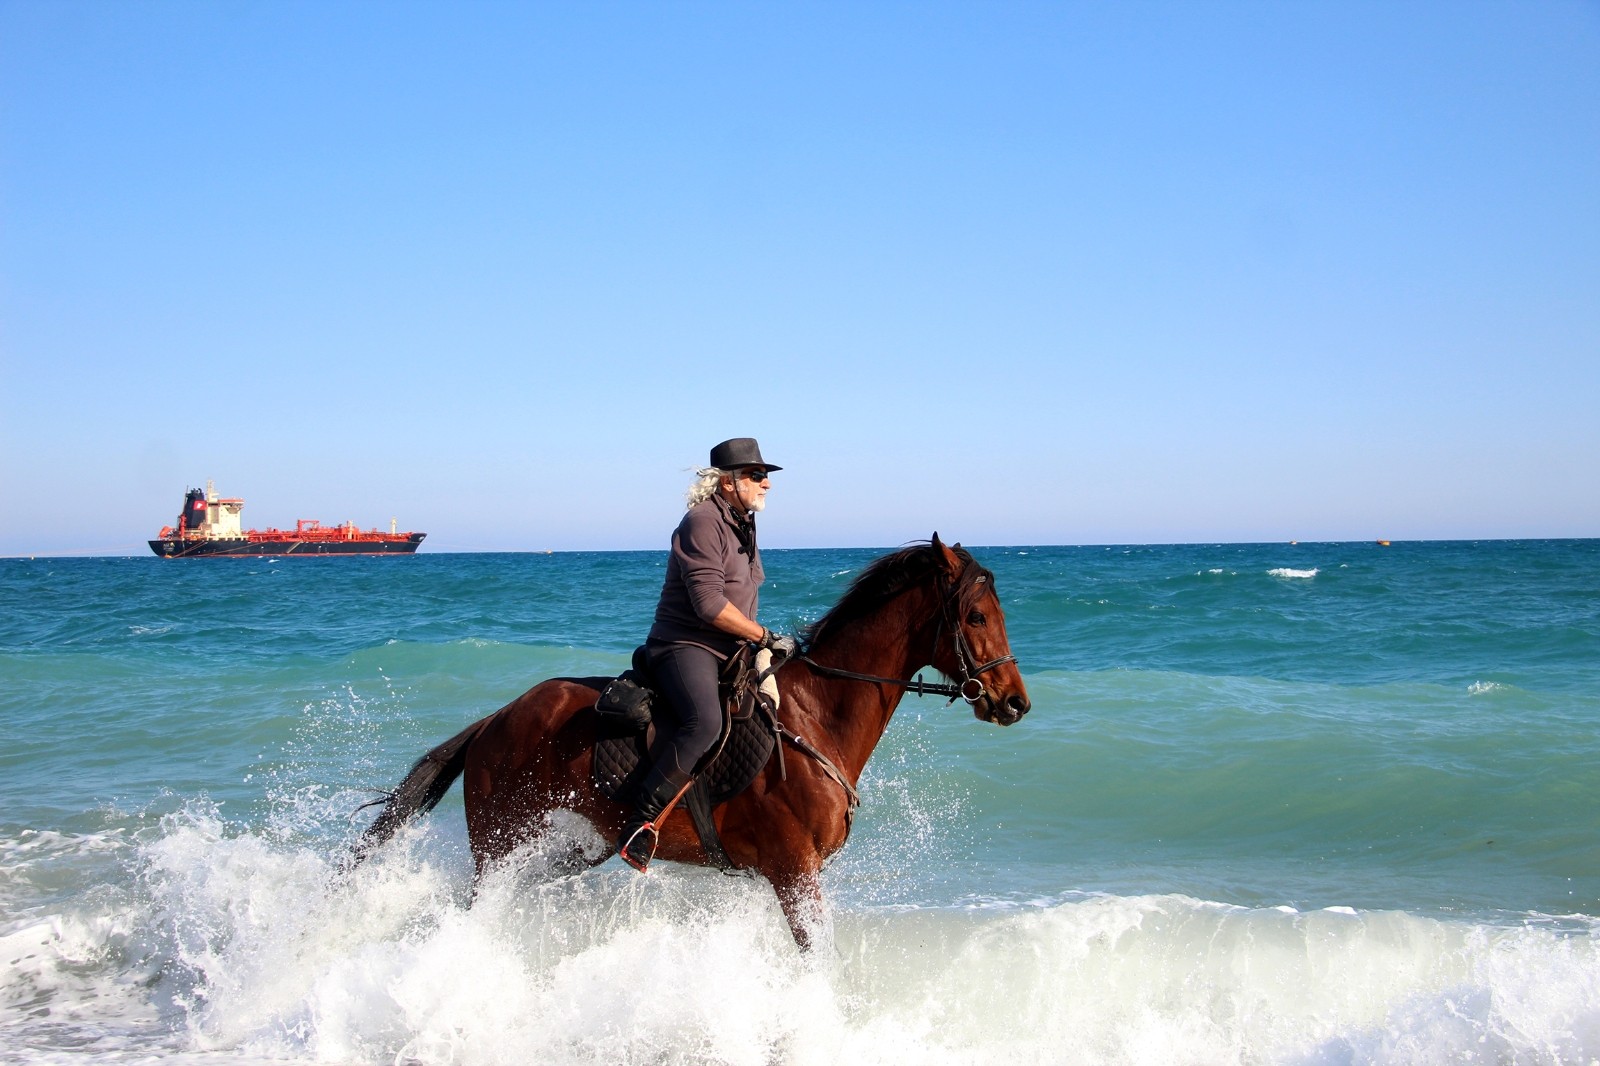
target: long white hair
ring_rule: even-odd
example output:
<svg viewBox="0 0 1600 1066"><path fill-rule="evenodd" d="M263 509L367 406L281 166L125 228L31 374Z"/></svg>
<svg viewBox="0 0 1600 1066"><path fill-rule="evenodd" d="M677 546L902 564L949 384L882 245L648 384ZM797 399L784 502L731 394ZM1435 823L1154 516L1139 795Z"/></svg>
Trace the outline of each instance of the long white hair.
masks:
<svg viewBox="0 0 1600 1066"><path fill-rule="evenodd" d="M732 476L729 471L713 467L697 468L695 479L686 490L686 509L691 508L714 496L718 491L722 478Z"/></svg>

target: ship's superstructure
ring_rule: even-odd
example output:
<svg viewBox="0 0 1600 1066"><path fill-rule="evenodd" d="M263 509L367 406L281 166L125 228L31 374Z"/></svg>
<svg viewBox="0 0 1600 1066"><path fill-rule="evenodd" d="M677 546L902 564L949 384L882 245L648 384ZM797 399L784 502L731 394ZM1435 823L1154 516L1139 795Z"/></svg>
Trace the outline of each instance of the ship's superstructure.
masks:
<svg viewBox="0 0 1600 1066"><path fill-rule="evenodd" d="M298 519L295 530L247 530L242 527L243 498L220 498L210 480L205 490L191 489L186 492L183 507L175 525L166 527L149 544L154 554L166 558L213 556L371 555L414 554L426 534L415 532L398 532L394 518L387 534L375 529L361 530L352 522L329 527L316 520Z"/></svg>

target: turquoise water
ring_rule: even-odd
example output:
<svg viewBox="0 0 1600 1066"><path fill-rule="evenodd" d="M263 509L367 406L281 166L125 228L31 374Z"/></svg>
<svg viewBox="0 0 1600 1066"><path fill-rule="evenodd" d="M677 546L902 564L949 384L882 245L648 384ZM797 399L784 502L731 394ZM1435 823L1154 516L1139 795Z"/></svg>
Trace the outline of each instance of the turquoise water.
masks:
<svg viewBox="0 0 1600 1066"><path fill-rule="evenodd" d="M904 701L863 781L864 804L850 843L826 874L833 944L811 959L796 956L765 885L679 867L638 879L614 863L554 886L512 869L489 881L474 906L457 792L355 886L329 887L330 862L366 819L353 810L430 746L549 675L618 671L647 626L664 565L662 553L426 554L400 560L0 560L0 998L14 1062L158 1055L204 1060L444 1061L709 1062L909 1061L1210 1062L1588 1061L1600 1050L1600 541L977 548L995 577L1035 709L1019 726L999 730L936 698ZM877 550L768 551L763 621L789 630L822 613ZM658 974L654 997L630 994L627 973ZM727 988L742 989L746 1012L727 1011Z"/></svg>

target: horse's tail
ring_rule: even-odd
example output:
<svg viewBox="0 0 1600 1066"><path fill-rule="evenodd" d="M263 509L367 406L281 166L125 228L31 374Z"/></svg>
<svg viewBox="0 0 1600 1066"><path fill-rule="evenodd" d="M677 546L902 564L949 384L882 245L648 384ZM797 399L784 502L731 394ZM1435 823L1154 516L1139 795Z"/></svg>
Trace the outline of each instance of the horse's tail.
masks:
<svg viewBox="0 0 1600 1066"><path fill-rule="evenodd" d="M422 756L392 793L383 801L383 809L353 847L343 867L347 872L360 864L370 853L391 838L398 829L414 816L433 810L463 771L469 745L493 715L475 723Z"/></svg>

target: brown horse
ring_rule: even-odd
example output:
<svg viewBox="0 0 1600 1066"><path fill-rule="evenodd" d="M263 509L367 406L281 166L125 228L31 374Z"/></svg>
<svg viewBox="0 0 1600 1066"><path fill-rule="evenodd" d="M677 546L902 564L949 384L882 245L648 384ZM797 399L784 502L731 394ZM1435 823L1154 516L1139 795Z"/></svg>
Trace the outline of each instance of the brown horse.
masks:
<svg viewBox="0 0 1600 1066"><path fill-rule="evenodd" d="M770 761L749 788L716 809L713 817L725 851L735 865L757 871L772 884L798 944L809 947L807 923L821 911L819 874L825 860L844 845L856 801L855 786L902 696L919 685L911 676L928 665L961 682L939 693L963 696L980 720L1010 726L1028 712L1030 703L1010 649L992 575L959 546L946 547L935 534L931 542L912 546L877 560L861 574L836 606L804 632L806 653L777 671L784 739L796 750ZM464 775L466 824L478 874L538 834L553 810L575 811L608 839L616 838L630 809L604 797L591 780L592 752L597 738L596 681L556 678L541 683L422 757L388 800L355 849L354 863L388 838L411 816L434 807L457 777ZM674 810L661 825L657 858L699 864L710 862L686 814ZM612 852L574 848L561 869L574 872L603 861Z"/></svg>

